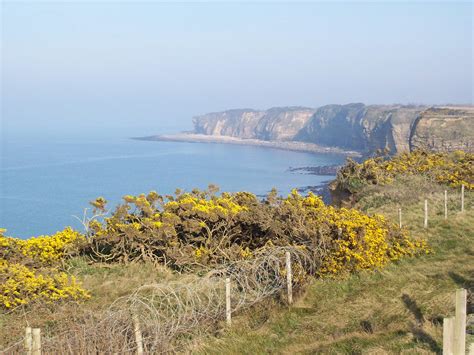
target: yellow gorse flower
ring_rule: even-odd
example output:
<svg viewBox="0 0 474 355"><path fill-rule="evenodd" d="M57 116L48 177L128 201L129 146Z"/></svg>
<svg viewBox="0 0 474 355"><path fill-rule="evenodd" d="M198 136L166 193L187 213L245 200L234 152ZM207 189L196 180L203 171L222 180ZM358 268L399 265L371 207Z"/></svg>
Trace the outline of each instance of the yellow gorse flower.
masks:
<svg viewBox="0 0 474 355"><path fill-rule="evenodd" d="M91 297L88 293L77 284L76 280L58 269L56 265L63 260L77 244L85 241L85 237L78 232L68 228L49 236L41 236L23 240L3 236L4 229L0 235L0 307L10 308L29 303L37 299L46 302L52 302L64 299L72 299L77 300Z"/></svg>
<svg viewBox="0 0 474 355"><path fill-rule="evenodd" d="M327 225L329 229L333 231L333 248L326 256L318 273L320 276L327 275L335 275L348 272L381 268L391 261L397 260L403 256L429 252L429 249L424 241L417 241L411 240L405 231L401 231L394 225L386 220L384 216L380 215L369 216L355 209L339 208L325 205L319 197L311 193L306 197L301 196L294 190L285 201L285 203L303 207L316 220Z"/></svg>

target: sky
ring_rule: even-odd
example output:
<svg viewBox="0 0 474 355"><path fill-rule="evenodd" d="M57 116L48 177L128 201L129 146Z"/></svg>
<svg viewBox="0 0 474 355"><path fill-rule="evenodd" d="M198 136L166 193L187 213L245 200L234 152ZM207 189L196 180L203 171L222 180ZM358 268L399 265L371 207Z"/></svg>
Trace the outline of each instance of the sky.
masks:
<svg viewBox="0 0 474 355"><path fill-rule="evenodd" d="M354 102L371 104L412 103L422 104L473 103L473 2L395 2L211 3L107 2L28 2L2 1L1 6L1 131L3 138L18 135L44 135L61 136L102 135L140 136L192 128L191 119L194 115L234 108L266 109L270 107L299 105L313 107Z"/></svg>

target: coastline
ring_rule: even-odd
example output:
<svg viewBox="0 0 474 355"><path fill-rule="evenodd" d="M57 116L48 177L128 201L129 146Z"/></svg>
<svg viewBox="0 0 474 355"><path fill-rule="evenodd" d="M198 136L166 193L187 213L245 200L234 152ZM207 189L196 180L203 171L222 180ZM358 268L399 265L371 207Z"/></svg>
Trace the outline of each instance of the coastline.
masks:
<svg viewBox="0 0 474 355"><path fill-rule="evenodd" d="M158 135L142 137L137 137L131 138L136 140L157 141L168 141L194 143L215 143L241 145L257 146L284 150L297 151L315 153L320 153L339 154L347 156L358 157L362 156L361 153L354 151L349 151L334 147L326 147L311 143L292 141L267 141L255 139L245 139L228 136L215 136L191 133L178 133L180 134L164 135Z"/></svg>

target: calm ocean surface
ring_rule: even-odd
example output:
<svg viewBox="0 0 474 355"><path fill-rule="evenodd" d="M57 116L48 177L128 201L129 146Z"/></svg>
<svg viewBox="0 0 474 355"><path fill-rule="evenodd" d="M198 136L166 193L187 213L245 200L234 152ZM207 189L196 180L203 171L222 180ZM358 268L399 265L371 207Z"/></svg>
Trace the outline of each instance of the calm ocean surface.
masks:
<svg viewBox="0 0 474 355"><path fill-rule="evenodd" d="M69 225L81 228L74 215L81 216L89 201L101 195L110 201L109 207L120 201L124 194L137 194L154 190L162 194L173 193L177 187L190 191L193 187L206 188L211 182L221 187L221 191L248 191L261 195L276 187L280 193L286 194L293 188L318 185L332 177L310 175L289 172L287 168L336 164L343 162L344 156L295 152L259 147L217 144L137 141L124 138L101 140L68 140L13 142L3 145L0 155L0 227L8 230L8 235L25 238L35 235L52 233Z"/></svg>

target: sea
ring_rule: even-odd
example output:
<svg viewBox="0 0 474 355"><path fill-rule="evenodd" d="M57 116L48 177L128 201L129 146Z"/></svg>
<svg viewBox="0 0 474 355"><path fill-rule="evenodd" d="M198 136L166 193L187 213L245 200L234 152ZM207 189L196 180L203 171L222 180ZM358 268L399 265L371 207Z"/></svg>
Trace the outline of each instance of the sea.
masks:
<svg viewBox="0 0 474 355"><path fill-rule="evenodd" d="M108 199L110 209L121 201L123 195L146 193L153 190L161 194L171 194L178 188L189 191L195 188L204 189L210 184L218 185L223 192L247 191L263 196L275 187L281 195L286 195L294 188L305 189L309 186L318 186L331 179L331 176L321 176L289 171L292 168L341 164L346 159L342 155L289 151L264 147L209 143L166 142L133 140L128 137L110 137L104 138L88 138L20 139L3 142L0 154L0 228L7 228L7 235L22 238L50 234L69 226L80 229L81 225L77 218L81 219L85 208L90 207L88 202L100 196Z"/></svg>

